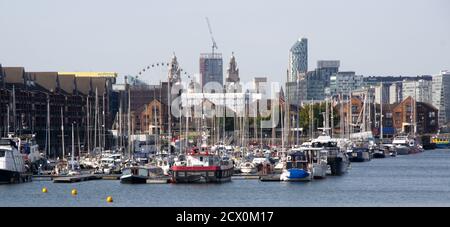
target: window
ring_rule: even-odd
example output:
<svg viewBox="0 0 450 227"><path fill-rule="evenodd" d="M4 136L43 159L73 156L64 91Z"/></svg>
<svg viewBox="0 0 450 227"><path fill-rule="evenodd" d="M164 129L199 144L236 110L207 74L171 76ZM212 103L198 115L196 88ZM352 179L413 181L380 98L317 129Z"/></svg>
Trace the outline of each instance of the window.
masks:
<svg viewBox="0 0 450 227"><path fill-rule="evenodd" d="M5 152L7 151L3 150L0 150L0 157L5 157Z"/></svg>

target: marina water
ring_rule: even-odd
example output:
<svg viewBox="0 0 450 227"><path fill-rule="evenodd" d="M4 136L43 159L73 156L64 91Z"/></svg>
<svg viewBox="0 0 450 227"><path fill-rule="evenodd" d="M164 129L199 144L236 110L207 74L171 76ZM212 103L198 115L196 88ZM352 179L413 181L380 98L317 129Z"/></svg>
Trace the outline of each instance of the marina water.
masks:
<svg viewBox="0 0 450 227"><path fill-rule="evenodd" d="M30 183L4 185L0 185L0 206L49 206L53 207L70 206L170 206L216 206L220 207L229 206L247 207L258 206L355 206L450 206L450 150L429 150L422 153L381 159L374 159L370 162L354 163L348 173L342 176L329 176L325 179L308 182L262 182L258 180L233 180L227 183L217 184L122 184L117 180L99 180L68 184L56 184L50 181L34 181ZM106 203L107 196L111 196L115 199L113 203ZM78 191L78 195L74 196L70 193L75 187ZM48 188L48 193L40 192L43 187Z"/></svg>

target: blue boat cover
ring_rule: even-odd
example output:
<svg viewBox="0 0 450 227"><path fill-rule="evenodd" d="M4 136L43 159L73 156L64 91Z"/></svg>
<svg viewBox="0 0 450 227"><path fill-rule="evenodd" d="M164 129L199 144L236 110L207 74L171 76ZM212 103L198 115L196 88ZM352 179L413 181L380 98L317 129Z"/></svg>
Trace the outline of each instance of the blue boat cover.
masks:
<svg viewBox="0 0 450 227"><path fill-rule="evenodd" d="M288 170L290 174L289 177L291 179L296 179L294 178L300 179L305 178L309 176L309 173L306 171L302 169L294 168Z"/></svg>

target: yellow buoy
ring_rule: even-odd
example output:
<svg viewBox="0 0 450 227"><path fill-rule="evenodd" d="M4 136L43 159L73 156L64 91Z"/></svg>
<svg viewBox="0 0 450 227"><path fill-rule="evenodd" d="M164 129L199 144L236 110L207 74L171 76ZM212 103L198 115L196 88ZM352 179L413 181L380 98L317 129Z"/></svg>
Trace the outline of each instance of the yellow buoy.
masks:
<svg viewBox="0 0 450 227"><path fill-rule="evenodd" d="M46 187L44 187L43 189L42 187L42 192L45 193L49 192L48 191Z"/></svg>
<svg viewBox="0 0 450 227"><path fill-rule="evenodd" d="M113 202L113 198L110 196L109 195L106 199L106 200L108 203L112 203Z"/></svg>
<svg viewBox="0 0 450 227"><path fill-rule="evenodd" d="M77 190L76 189L72 189L71 194L73 195L77 195Z"/></svg>

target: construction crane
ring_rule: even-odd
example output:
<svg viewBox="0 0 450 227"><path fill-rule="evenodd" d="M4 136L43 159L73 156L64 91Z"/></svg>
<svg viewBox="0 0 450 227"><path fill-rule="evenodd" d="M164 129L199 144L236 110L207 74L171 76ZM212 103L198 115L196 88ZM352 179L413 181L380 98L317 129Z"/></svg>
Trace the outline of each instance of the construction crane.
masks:
<svg viewBox="0 0 450 227"><path fill-rule="evenodd" d="M206 20L208 27L212 42L212 53L214 56L214 49L218 49L218 47L213 36L212 30L208 17L206 17Z"/></svg>

